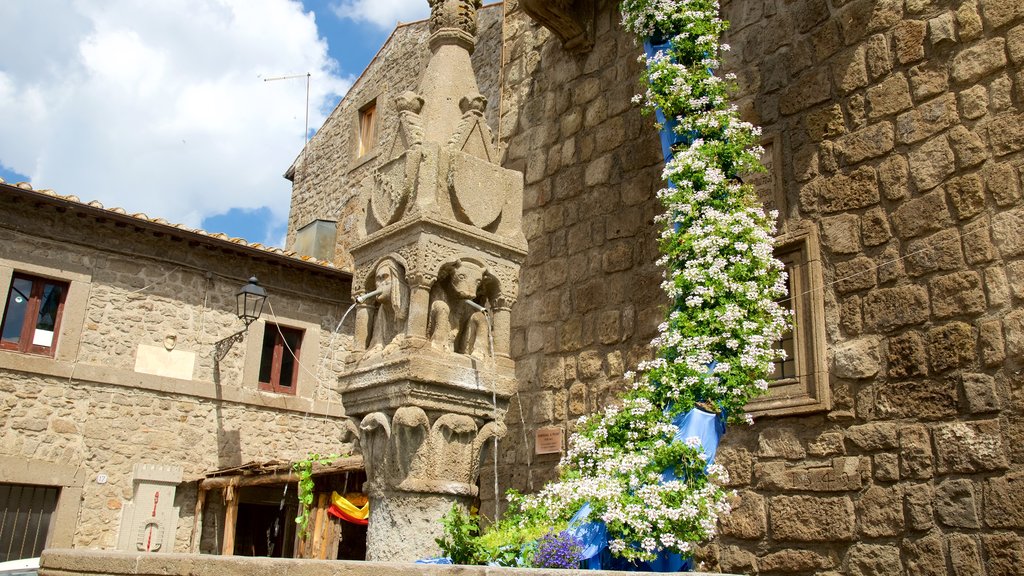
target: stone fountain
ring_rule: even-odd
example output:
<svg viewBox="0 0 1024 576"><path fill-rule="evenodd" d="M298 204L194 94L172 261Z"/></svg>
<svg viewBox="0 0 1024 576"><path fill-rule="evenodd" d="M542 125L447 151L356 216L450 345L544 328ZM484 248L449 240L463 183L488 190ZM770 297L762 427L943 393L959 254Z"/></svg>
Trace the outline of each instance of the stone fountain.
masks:
<svg viewBox="0 0 1024 576"><path fill-rule="evenodd" d="M364 458L371 511L367 544L369 561L410 561L437 554L435 539L442 533L440 519L453 504L466 505L477 495L481 453L486 442L505 433L504 412L516 386L514 364L509 356L510 310L517 297L519 270L527 249L521 225L523 181L521 173L501 168L495 143L484 116L487 101L479 92L470 57L475 44L476 16L481 0L430 0L430 57L417 93L405 92L394 101L399 115L392 140L384 143L373 171L373 184L367 208L367 235L350 249L356 265L352 290L361 302L356 312L355 351L340 380L343 401Z"/></svg>

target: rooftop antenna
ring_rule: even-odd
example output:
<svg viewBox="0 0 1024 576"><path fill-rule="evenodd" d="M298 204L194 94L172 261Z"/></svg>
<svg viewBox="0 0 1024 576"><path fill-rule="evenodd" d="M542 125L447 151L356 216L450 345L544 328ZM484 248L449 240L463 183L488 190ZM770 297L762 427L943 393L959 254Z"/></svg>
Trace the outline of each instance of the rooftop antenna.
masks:
<svg viewBox="0 0 1024 576"><path fill-rule="evenodd" d="M309 103L310 83L311 73L307 72L306 74L299 74L276 77L262 79L264 82L284 80L295 79L306 77L306 104L305 115L304 138L304 143L308 143L309 139L308 129L309 111Z"/></svg>

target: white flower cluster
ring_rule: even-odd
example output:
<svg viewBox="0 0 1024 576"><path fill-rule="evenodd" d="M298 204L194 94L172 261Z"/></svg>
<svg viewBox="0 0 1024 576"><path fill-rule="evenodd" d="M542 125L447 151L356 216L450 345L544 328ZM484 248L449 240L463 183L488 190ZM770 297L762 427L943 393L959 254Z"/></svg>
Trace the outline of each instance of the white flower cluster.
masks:
<svg viewBox="0 0 1024 576"><path fill-rule="evenodd" d="M587 503L592 507L591 519L607 523L611 553L631 559L652 559L662 550L687 554L698 543L714 536L718 517L729 512L726 469L708 462L699 438L680 439L673 418L697 405L715 405L735 422L749 421L742 406L768 388L767 377L782 352L774 347L789 323L788 312L777 302L786 296L787 280L783 265L773 256L774 214L765 214L753 192L738 176L760 168L759 129L739 119L736 107L728 104L726 80L715 75L722 49L718 39L728 25L719 18L718 0L621 0L624 26L637 35L666 41L663 48L644 58L646 91L635 100L661 112L685 143L677 146L663 173L669 185L657 194L666 210L657 220L662 225L660 266L664 268L663 288L674 304L653 343L658 355L625 375L630 386L621 404L580 420L561 465L562 478L523 500L525 509L544 510L553 519L565 520Z"/></svg>

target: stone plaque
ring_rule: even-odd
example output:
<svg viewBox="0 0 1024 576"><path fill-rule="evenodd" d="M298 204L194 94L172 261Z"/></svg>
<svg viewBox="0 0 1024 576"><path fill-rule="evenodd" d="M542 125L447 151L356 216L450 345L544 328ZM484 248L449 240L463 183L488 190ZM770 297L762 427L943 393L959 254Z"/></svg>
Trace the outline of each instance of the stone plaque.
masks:
<svg viewBox="0 0 1024 576"><path fill-rule="evenodd" d="M159 347L140 344L137 351L135 368L136 372L186 380L192 380L195 363L195 352L180 350L169 350L164 347Z"/></svg>
<svg viewBox="0 0 1024 576"><path fill-rule="evenodd" d="M564 432L562 427L546 427L536 430L535 435L535 454L537 455L562 453L563 445Z"/></svg>
<svg viewBox="0 0 1024 576"><path fill-rule="evenodd" d="M767 171L744 175L744 181L752 185L758 197L764 205L766 211L777 210L780 216L776 221L780 226L785 221L786 208L782 180L781 144L776 134L766 135L761 144L765 150L761 160Z"/></svg>

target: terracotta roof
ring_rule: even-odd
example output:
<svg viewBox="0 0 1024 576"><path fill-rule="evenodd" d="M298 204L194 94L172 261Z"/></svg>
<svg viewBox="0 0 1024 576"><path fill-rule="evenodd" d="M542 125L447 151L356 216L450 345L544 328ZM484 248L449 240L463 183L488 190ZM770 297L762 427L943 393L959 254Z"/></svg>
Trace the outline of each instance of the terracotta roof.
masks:
<svg viewBox="0 0 1024 576"><path fill-rule="evenodd" d="M99 217L105 217L139 225L169 234L176 235L223 247L230 246L243 252L252 253L297 264L302 264L330 272L347 273L337 268L333 262L322 260L280 248L249 241L239 237L231 237L223 233L207 231L169 222L162 218L152 218L143 212L131 214L121 207L106 208L98 201L85 202L75 195L61 195L50 189L35 190L27 181L11 184L0 178L0 189L17 192L56 204L64 204Z"/></svg>

